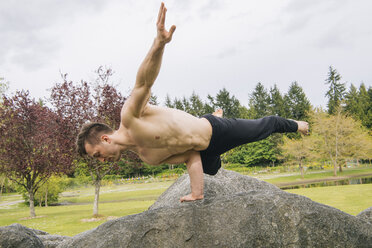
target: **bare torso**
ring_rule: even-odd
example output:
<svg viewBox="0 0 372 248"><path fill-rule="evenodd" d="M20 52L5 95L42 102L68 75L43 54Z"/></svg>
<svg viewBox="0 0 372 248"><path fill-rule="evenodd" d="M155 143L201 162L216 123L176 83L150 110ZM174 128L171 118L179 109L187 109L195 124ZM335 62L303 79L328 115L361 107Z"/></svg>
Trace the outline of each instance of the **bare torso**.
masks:
<svg viewBox="0 0 372 248"><path fill-rule="evenodd" d="M175 109L151 105L147 104L143 111L140 118L136 118L128 128L123 126L118 130L118 134L126 132L133 144L130 149L139 155L142 160L149 164L155 165L170 161L170 160L191 150L198 151L204 150L208 147L212 134L212 128L208 120L204 118L197 118L185 112Z"/></svg>

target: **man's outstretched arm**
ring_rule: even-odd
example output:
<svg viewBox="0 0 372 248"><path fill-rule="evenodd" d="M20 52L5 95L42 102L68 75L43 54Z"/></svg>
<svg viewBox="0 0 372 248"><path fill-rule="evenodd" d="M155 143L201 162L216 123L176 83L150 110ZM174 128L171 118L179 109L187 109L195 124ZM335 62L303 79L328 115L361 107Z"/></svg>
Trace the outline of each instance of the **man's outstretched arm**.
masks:
<svg viewBox="0 0 372 248"><path fill-rule="evenodd" d="M141 65L138 71L135 85L130 97L127 101L127 104L124 105L123 110L127 114L131 115L138 118L140 116L143 109L147 103L150 96L150 90L152 86L158 75L161 65L165 44L169 43L176 28L173 24L168 32L165 28L165 19L167 10L162 2L159 12L157 20L157 35L150 50Z"/></svg>

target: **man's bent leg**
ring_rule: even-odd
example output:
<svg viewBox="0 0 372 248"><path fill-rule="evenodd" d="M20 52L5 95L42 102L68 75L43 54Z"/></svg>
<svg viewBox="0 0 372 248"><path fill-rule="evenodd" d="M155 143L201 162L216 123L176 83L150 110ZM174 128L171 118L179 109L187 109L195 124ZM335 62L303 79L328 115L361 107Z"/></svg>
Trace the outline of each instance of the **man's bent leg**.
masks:
<svg viewBox="0 0 372 248"><path fill-rule="evenodd" d="M191 152L189 157L186 163L187 168L190 179L191 194L181 197L180 200L181 202L186 201L192 201L199 200L204 198L204 177L202 163L200 155L200 153L196 151L192 151L194 152Z"/></svg>

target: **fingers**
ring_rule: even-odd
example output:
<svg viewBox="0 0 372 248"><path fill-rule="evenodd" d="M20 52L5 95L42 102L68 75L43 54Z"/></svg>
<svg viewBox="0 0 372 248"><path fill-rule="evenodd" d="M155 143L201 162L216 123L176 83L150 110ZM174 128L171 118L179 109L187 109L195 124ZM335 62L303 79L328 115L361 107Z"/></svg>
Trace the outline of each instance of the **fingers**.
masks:
<svg viewBox="0 0 372 248"><path fill-rule="evenodd" d="M172 25L169 31L171 38L173 34L176 29L176 26L174 25Z"/></svg>
<svg viewBox="0 0 372 248"><path fill-rule="evenodd" d="M160 24L164 26L165 22L166 12L167 10L164 6L161 19L161 23Z"/></svg>
<svg viewBox="0 0 372 248"><path fill-rule="evenodd" d="M157 20L157 24L159 24L161 20L162 15L164 7L164 3L162 2L160 7Z"/></svg>

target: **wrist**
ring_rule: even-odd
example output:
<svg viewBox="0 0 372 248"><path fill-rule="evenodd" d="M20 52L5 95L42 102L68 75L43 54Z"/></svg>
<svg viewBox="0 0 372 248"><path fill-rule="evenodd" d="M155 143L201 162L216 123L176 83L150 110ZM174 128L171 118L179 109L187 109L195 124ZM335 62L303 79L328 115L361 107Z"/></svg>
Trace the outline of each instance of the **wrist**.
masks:
<svg viewBox="0 0 372 248"><path fill-rule="evenodd" d="M165 46L166 42L162 39L159 39L157 36L154 40L154 45L160 48L166 47Z"/></svg>

